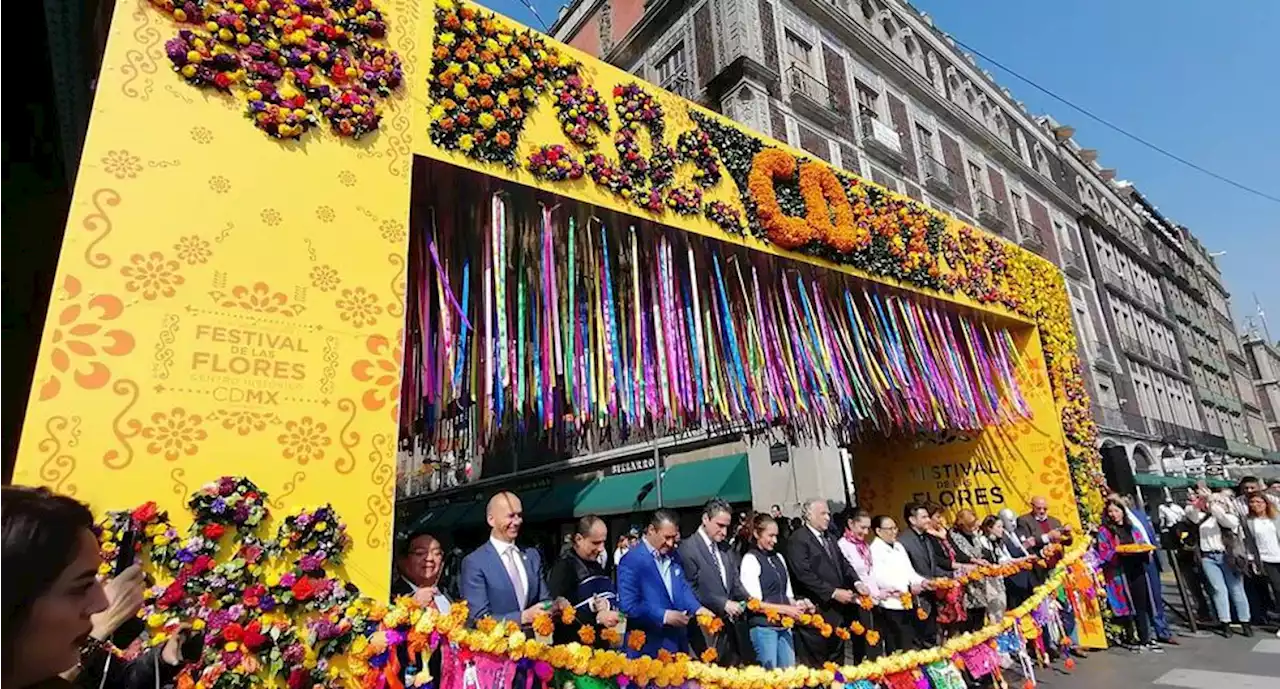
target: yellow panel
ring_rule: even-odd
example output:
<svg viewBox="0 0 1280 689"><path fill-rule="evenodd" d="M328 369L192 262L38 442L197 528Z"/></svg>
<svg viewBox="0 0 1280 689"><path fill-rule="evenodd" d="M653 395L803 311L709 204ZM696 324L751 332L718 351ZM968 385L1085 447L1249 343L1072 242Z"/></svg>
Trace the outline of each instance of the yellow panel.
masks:
<svg viewBox="0 0 1280 689"><path fill-rule="evenodd" d="M347 521L354 543L349 563L354 582L375 596L388 586L398 382L382 382L368 372L385 360L399 368L409 191L411 102L401 98L385 115L381 135L347 143L317 129L298 144L273 141L244 118L242 100L192 88L173 73L163 47L177 26L149 3L134 1L116 7L29 402L14 482L50 485L100 508L128 508L155 499L185 528L184 498L207 481L225 475L246 475L270 495L274 509L331 502Z"/></svg>
<svg viewBox="0 0 1280 689"><path fill-rule="evenodd" d="M1007 507L1021 515L1027 512L1031 498L1044 495L1050 502L1051 514L1079 529L1081 525L1075 505L1061 425L1055 410L1038 335L1034 329L1023 329L1015 338L1027 367L1018 378L1034 417L1014 424L986 429L970 439L959 439L943 444L914 442L900 439L876 439L854 447L853 468L860 505L873 512L888 514L900 521L903 506L910 501L929 501L941 504L952 519L959 509L970 508L981 518Z"/></svg>

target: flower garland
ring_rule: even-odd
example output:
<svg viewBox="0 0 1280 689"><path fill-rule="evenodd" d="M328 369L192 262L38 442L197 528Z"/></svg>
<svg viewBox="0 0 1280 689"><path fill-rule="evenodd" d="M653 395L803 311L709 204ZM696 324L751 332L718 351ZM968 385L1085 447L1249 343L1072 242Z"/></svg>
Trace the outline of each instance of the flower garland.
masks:
<svg viewBox="0 0 1280 689"><path fill-rule="evenodd" d="M400 87L403 77L399 55L374 43L385 38L387 26L381 12L371 0L303 2L299 0L270 0L254 3L220 0L195 1L151 0L152 4L181 25L191 25L165 43L165 52L175 71L190 85L227 92L242 91L246 98L246 115L260 129L276 139L297 139L324 120L338 136L358 138L379 128L380 118L378 98L389 96Z"/></svg>
<svg viewBox="0 0 1280 689"><path fill-rule="evenodd" d="M718 184L722 176L719 161L719 154L709 136L702 128L681 133L677 139L677 150L681 160L692 163L695 167L693 178L696 183L705 188L710 188Z"/></svg>

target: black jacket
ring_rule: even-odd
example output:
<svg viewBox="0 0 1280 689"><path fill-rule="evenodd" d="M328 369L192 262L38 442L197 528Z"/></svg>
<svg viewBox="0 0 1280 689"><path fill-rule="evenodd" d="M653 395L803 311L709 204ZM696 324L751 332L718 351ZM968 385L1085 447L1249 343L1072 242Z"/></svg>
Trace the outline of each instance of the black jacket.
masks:
<svg viewBox="0 0 1280 689"><path fill-rule="evenodd" d="M918 533L908 526L900 531L898 539L906 552L913 568L919 575L925 578L935 578L943 575L943 570L939 565L936 548L927 533Z"/></svg>
<svg viewBox="0 0 1280 689"><path fill-rule="evenodd" d="M824 611L839 605L831 598L836 588L853 590L855 583L859 581L858 575L842 555L836 542L824 535L825 544L806 526L792 532L787 542L787 561L793 583L793 592L797 598L807 598Z"/></svg>
<svg viewBox="0 0 1280 689"><path fill-rule="evenodd" d="M712 557L712 553L700 532L696 532L682 541L679 547L679 553L684 565L684 574L700 603L720 617L725 617L725 608L728 601L744 601L748 597L740 582L740 560L724 543L715 544L726 572L727 588Z"/></svg>

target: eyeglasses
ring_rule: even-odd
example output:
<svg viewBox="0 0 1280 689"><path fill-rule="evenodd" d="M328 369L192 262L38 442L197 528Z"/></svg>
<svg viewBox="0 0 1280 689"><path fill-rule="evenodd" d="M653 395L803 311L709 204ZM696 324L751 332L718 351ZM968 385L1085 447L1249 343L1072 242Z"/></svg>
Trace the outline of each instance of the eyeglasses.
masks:
<svg viewBox="0 0 1280 689"><path fill-rule="evenodd" d="M894 531L898 531L899 527L897 525L893 525L888 527L877 527L877 530Z"/></svg>
<svg viewBox="0 0 1280 689"><path fill-rule="evenodd" d="M443 552L440 550L412 550L408 552L408 556L419 558L432 556L443 557Z"/></svg>

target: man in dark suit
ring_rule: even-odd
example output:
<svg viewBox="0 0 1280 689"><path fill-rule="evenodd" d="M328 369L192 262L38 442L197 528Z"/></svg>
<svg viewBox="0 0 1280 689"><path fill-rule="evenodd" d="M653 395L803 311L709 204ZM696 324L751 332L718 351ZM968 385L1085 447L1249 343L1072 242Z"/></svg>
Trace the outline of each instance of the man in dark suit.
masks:
<svg viewBox="0 0 1280 689"><path fill-rule="evenodd" d="M715 497L704 506L701 527L691 536L683 540L678 549L685 568L686 577L700 603L725 622L725 629L713 638L705 638L705 634L691 634L693 641L704 648L712 646L716 649L719 662L727 667L736 664L741 657L740 649L744 647L740 639L741 631L734 623L744 611L747 595L740 582L739 560L727 546L726 541L732 520L731 508L727 502Z"/></svg>
<svg viewBox="0 0 1280 689"><path fill-rule="evenodd" d="M474 624L476 620L486 617L530 625L539 611L549 608L550 595L543 577L541 557L536 548L521 549L516 543L523 520L522 503L515 494L503 491L493 496L487 505L487 521L491 529L490 539L464 558L461 569L461 596L469 605L468 623Z"/></svg>
<svg viewBox="0 0 1280 689"><path fill-rule="evenodd" d="M656 656L661 648L673 653L690 651L688 625L699 614L710 614L708 610L700 604L684 574L684 567L676 549L678 534L678 518L672 511L660 509L654 513L639 545L631 549L619 562L617 575L620 606L627 619L629 630L639 630L645 634L645 644L638 650L627 647L628 656Z"/></svg>
<svg viewBox="0 0 1280 689"><path fill-rule="evenodd" d="M440 585L444 556L442 546L434 536L424 531L412 534L397 545L396 577L391 586L391 602L402 597L411 597L422 607L433 607L443 613L448 613L452 602Z"/></svg>
<svg viewBox="0 0 1280 689"><path fill-rule="evenodd" d="M913 568L922 578L931 579L950 575L939 560L939 554L928 531L931 527L931 519L928 512L928 506L917 501L905 505L903 515L905 526L898 535L898 542L904 547ZM933 594L925 591L918 596L920 607L928 613L925 619L914 618L915 636L917 644L924 648L935 646L937 639L936 606Z"/></svg>
<svg viewBox="0 0 1280 689"><path fill-rule="evenodd" d="M1035 496L1030 500L1031 511L1017 519L1018 534L1024 547L1033 554L1040 555L1044 548L1051 543L1069 544L1072 539L1071 527L1062 525L1061 521L1049 514L1049 502L1042 496Z"/></svg>
<svg viewBox="0 0 1280 689"><path fill-rule="evenodd" d="M860 615L856 602L857 595L867 595L869 590L840 552L838 545L827 533L831 518L829 506L825 500L807 500L802 507L804 525L792 532L787 542L787 556L796 598L807 599L814 604L827 623L834 628L846 626ZM801 663L813 667L821 667L825 662L844 663L844 642L836 635L826 638L810 627L797 628L799 641L797 655Z"/></svg>

